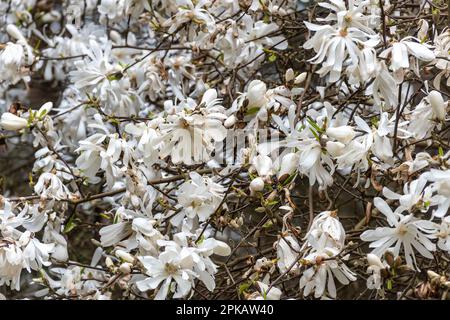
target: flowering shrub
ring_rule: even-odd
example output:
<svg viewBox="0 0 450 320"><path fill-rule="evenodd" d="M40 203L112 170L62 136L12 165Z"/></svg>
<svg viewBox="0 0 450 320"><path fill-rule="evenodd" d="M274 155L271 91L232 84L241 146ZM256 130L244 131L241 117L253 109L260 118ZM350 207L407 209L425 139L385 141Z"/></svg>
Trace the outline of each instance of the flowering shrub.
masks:
<svg viewBox="0 0 450 320"><path fill-rule="evenodd" d="M448 1L346 0L301 1L293 0L99 0L9 0L0 2L0 298L91 299L449 299L450 284L450 151L449 130L450 38Z"/></svg>

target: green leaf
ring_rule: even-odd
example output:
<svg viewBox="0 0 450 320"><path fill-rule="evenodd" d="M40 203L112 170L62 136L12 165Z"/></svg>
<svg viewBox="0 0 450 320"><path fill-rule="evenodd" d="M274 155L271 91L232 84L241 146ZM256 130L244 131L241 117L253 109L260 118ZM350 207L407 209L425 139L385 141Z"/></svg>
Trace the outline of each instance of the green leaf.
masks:
<svg viewBox="0 0 450 320"><path fill-rule="evenodd" d="M314 131L314 129L310 127L311 128L309 128L312 133L316 139L316 140L320 142L320 138L318 134Z"/></svg>
<svg viewBox="0 0 450 320"><path fill-rule="evenodd" d="M291 181L293 181L297 174L297 172L295 172L289 176L283 183L283 187L284 186L288 185Z"/></svg>
<svg viewBox="0 0 450 320"><path fill-rule="evenodd" d="M245 292L250 288L251 284L252 283L247 283L249 282L245 283L244 283L239 286L239 295L240 295Z"/></svg>
<svg viewBox="0 0 450 320"><path fill-rule="evenodd" d="M393 286L392 280L390 279L388 279L387 282L387 288L390 290L392 290Z"/></svg>
<svg viewBox="0 0 450 320"><path fill-rule="evenodd" d="M310 125L319 133L322 133L323 131L315 121L309 117L307 117L307 120Z"/></svg>
<svg viewBox="0 0 450 320"><path fill-rule="evenodd" d="M267 202L267 204L265 205L270 206L275 205L279 203L279 201L275 200Z"/></svg>
<svg viewBox="0 0 450 320"><path fill-rule="evenodd" d="M256 114L259 110L261 108L257 107L252 108L248 109L246 113L247 115L251 115Z"/></svg>
<svg viewBox="0 0 450 320"><path fill-rule="evenodd" d="M74 220L75 220L75 214L73 214L70 218L66 225L65 224L64 231L62 231L66 234L70 232L72 229L76 227L76 224Z"/></svg>

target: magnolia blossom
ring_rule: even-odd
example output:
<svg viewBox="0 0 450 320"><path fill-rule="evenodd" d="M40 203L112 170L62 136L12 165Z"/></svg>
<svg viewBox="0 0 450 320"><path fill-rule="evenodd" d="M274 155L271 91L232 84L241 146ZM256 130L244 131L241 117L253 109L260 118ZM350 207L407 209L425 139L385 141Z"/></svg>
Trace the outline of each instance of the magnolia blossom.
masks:
<svg viewBox="0 0 450 320"><path fill-rule="evenodd" d="M398 42L394 42L392 46L383 52L381 56L386 57L390 52L392 59L391 67L394 72L394 74L398 79L399 82L401 82L403 78L404 74L404 69L410 68L410 61L409 57L410 55L414 56L417 60L424 61L428 62L434 60L435 56L433 52L427 46L427 45L412 41L408 41L413 37L407 37Z"/></svg>
<svg viewBox="0 0 450 320"><path fill-rule="evenodd" d="M419 252L423 256L429 259L433 259L432 251L436 251L436 246L431 240L436 238L436 224L430 221L417 219L412 214L404 215L393 211L382 198L376 197L374 200L374 204L387 219L389 227L379 227L374 230L367 230L361 234L361 239L372 243L368 246L375 249L371 252L379 257L388 249L394 246L392 251L395 256L400 255L400 249L403 248L407 265L413 268L417 268L415 253L413 248Z"/></svg>
<svg viewBox="0 0 450 320"><path fill-rule="evenodd" d="M191 180L185 183L179 188L178 199L181 210L180 214L173 219L175 223L185 216L190 219L197 218L201 221L207 220L211 214L212 214L218 209L223 197L223 193L225 192L225 188L219 184L215 183L212 179L202 176L195 172L191 172L190 175Z"/></svg>
<svg viewBox="0 0 450 320"><path fill-rule="evenodd" d="M343 249L345 240L345 231L342 225L338 219L336 211L324 211L315 217L313 221L309 230L305 236L305 240L308 242L305 242L305 246L313 246L317 243L325 243L325 246L334 248L339 249Z"/></svg>
<svg viewBox="0 0 450 320"><path fill-rule="evenodd" d="M439 17L446 1L354 0L152 0L76 0L58 1L12 0L0 2L0 293L0 299L205 299L288 300L309 297L320 299L364 298L401 299L443 299L450 284L444 269L450 248L450 169L448 94L445 84L450 84L450 32L445 17ZM420 266L429 279L416 272Z"/></svg>
<svg viewBox="0 0 450 320"><path fill-rule="evenodd" d="M411 120L409 125L408 130L413 133L416 139L421 139L430 134L431 131L438 125L438 121L441 121L445 119L446 111L446 104L443 100L441 95L437 91L433 91L419 103L411 113Z"/></svg>
<svg viewBox="0 0 450 320"><path fill-rule="evenodd" d="M304 22L308 29L315 32L314 36L304 44L304 49L313 49L317 54L308 61L315 64L322 63L322 67L318 72L322 77L329 73L330 75L329 82L335 82L339 79L345 61L349 55L352 64L357 65L362 54L358 46L367 47L375 47L379 41L378 35L372 35L355 27L335 27L328 25L321 26L307 22Z"/></svg>
<svg viewBox="0 0 450 320"><path fill-rule="evenodd" d="M277 261L277 265L279 269L282 273L290 271L294 273L298 271L300 265L295 261L298 261L300 256L300 246L295 238L290 235L282 237L274 244L276 246L278 259Z"/></svg>
<svg viewBox="0 0 450 320"><path fill-rule="evenodd" d="M165 143L160 151L160 157L164 158L169 155L174 163L181 163L190 164L201 161L209 160L210 154L214 149L215 143L224 140L226 136L226 130L221 123L227 117L223 114L224 110L220 103L215 90L211 89L206 91L199 105L195 105L191 99L186 106L190 109L182 110L176 114L167 116L167 122L159 125L163 133L162 139Z"/></svg>
<svg viewBox="0 0 450 320"><path fill-rule="evenodd" d="M369 265L367 269L367 273L371 274L370 275L367 279L367 280L366 284L368 289L375 289L379 290L380 289L382 285L382 281L381 270L386 268L386 267L381 261L379 257L373 254L367 254L367 260Z"/></svg>
<svg viewBox="0 0 450 320"><path fill-rule="evenodd" d="M300 289L303 289L304 296L307 296L314 292L314 298L319 298L328 295L332 298L336 298L336 285L334 279L335 277L341 284L346 285L356 280L355 274L343 263L335 260L334 259L338 253L336 249L324 247L308 255L303 258L305 264L314 266L304 271L302 276L300 279Z"/></svg>
<svg viewBox="0 0 450 320"><path fill-rule="evenodd" d="M162 283L155 297L156 300L161 300L165 299L169 293L175 298L179 298L186 297L189 293L193 286L196 275L192 270L193 266L193 259L188 250L182 249L180 252L173 247L166 247L166 251L162 252L158 258L148 256L138 257L140 262L143 264L149 277L136 283L137 287L142 291L153 290L157 288ZM176 285L172 286L173 280Z"/></svg>

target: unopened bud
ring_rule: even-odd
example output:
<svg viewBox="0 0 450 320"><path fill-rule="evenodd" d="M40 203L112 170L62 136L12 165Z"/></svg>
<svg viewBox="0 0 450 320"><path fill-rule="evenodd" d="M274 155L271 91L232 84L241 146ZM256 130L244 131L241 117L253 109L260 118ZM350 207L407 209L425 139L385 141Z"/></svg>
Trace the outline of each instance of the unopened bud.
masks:
<svg viewBox="0 0 450 320"><path fill-rule="evenodd" d="M301 84L306 80L307 74L308 73L304 72L300 74L295 78L294 83L295 84L299 85L300 84Z"/></svg>
<svg viewBox="0 0 450 320"><path fill-rule="evenodd" d="M120 250L116 250L115 255L123 260L127 262L133 263L135 259L134 258L130 253L124 251L119 249Z"/></svg>
<svg viewBox="0 0 450 320"><path fill-rule="evenodd" d="M111 258L110 257L106 257L105 259L105 263L108 268L113 268L114 266L114 264Z"/></svg>
<svg viewBox="0 0 450 320"><path fill-rule="evenodd" d="M258 178L253 179L250 184L250 187L249 187L252 193L259 192L263 190L264 188L264 182L262 178L260 177L256 177Z"/></svg>
<svg viewBox="0 0 450 320"><path fill-rule="evenodd" d="M127 274L131 273L132 265L131 263L125 262L120 265L119 269L123 274Z"/></svg>
<svg viewBox="0 0 450 320"><path fill-rule="evenodd" d="M286 82L289 82L294 79L295 76L294 72L292 68L288 68L290 69L286 70L285 77Z"/></svg>
<svg viewBox="0 0 450 320"><path fill-rule="evenodd" d="M234 115L232 115L226 119L224 123L224 125L226 128L230 128L230 127L234 126L234 125L236 122L236 116Z"/></svg>

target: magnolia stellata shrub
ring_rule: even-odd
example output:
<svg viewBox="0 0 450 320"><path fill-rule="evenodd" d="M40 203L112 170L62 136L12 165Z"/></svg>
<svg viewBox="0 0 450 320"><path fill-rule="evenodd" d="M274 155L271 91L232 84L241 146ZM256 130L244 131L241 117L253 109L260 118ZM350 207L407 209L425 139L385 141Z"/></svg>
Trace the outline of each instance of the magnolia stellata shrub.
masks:
<svg viewBox="0 0 450 320"><path fill-rule="evenodd" d="M449 135L450 33L447 1L345 0L302 1L291 0L178 0L174 1L118 0L12 0L0 2L0 293L6 299L325 299L446 299L450 286L450 146Z"/></svg>

